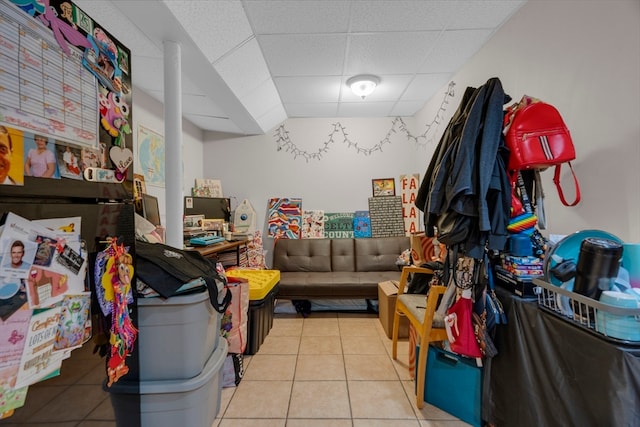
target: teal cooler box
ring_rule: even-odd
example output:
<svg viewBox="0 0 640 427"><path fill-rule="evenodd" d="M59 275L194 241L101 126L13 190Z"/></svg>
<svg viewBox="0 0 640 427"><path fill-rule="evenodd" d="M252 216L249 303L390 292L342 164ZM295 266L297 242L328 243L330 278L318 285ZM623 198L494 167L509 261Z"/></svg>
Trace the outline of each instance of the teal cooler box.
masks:
<svg viewBox="0 0 640 427"><path fill-rule="evenodd" d="M206 363L201 373L193 378L177 380L140 381L139 384L128 384L122 381L114 383L111 387L104 387L110 394L110 398L114 411L117 426L138 425L132 420L139 415L141 427L169 427L212 426L220 409L222 385L222 367L227 354L227 342L221 339L219 344Z"/></svg>
<svg viewBox="0 0 640 427"><path fill-rule="evenodd" d="M438 348L430 344L428 351L424 396L425 401L441 409L474 426L480 427L482 423L481 407L482 393L482 369L476 365L475 359L464 357ZM420 350L419 345L416 350L416 361Z"/></svg>

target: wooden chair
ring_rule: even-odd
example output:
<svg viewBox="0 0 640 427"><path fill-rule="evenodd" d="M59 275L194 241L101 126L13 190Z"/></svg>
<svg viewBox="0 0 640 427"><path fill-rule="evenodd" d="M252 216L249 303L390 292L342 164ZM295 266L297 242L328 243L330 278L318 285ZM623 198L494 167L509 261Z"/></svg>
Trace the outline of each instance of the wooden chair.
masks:
<svg viewBox="0 0 640 427"><path fill-rule="evenodd" d="M410 273L422 273L433 274L432 270L421 267L407 266L403 268L399 284L393 323L392 342L392 358L397 361L397 347L400 316L406 316L417 332L419 337L420 351L417 359L415 372L417 384L416 393L416 403L418 408L422 409L424 405L424 390L428 348L430 342L447 340L447 335L442 316L437 316L436 312L439 296L444 294L447 286L431 285L428 295L420 294L408 294L404 293L408 278Z"/></svg>

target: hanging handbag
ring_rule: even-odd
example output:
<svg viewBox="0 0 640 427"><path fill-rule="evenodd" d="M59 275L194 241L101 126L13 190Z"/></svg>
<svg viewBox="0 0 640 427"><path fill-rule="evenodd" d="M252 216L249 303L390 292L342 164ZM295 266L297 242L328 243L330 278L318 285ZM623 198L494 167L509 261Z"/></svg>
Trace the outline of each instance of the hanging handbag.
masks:
<svg viewBox="0 0 640 427"><path fill-rule="evenodd" d="M477 358L477 362L481 364L480 358L482 357L481 349L476 339L475 330L472 319L473 315L473 303L471 299L471 290L467 289L462 292L460 297L449 309L445 318L445 326L451 350L455 353L468 357Z"/></svg>
<svg viewBox="0 0 640 427"><path fill-rule="evenodd" d="M556 108L535 98L525 95L519 102L508 107L506 111L504 125L505 144L510 151L508 167L511 170L538 169L545 169L555 165L554 181L561 201L565 206L575 206L580 200L580 192L578 180L570 162L576 158L575 150L570 133L561 116ZM571 203L567 203L560 184L561 163L568 163L575 183L575 200Z"/></svg>

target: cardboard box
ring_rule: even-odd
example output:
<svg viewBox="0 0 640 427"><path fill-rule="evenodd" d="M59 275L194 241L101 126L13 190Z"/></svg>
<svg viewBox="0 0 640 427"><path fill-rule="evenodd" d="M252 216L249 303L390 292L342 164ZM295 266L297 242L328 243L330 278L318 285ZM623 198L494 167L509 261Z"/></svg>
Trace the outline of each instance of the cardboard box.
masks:
<svg viewBox="0 0 640 427"><path fill-rule="evenodd" d="M398 281L385 281L378 284L379 319L388 338L392 338L393 323L398 286ZM408 338L408 327L409 323L407 317L401 317L400 320L398 338Z"/></svg>

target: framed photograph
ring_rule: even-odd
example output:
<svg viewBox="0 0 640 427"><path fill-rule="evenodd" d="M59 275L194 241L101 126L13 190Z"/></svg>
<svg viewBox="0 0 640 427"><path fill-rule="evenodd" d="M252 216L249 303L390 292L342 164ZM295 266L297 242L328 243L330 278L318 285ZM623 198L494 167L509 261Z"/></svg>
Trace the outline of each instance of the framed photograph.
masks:
<svg viewBox="0 0 640 427"><path fill-rule="evenodd" d="M383 179L372 179L373 195L374 197L381 196L395 196L395 182L394 178L387 178Z"/></svg>

